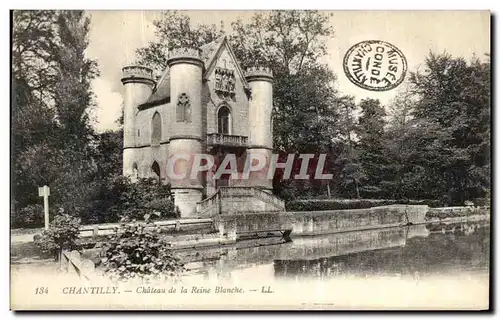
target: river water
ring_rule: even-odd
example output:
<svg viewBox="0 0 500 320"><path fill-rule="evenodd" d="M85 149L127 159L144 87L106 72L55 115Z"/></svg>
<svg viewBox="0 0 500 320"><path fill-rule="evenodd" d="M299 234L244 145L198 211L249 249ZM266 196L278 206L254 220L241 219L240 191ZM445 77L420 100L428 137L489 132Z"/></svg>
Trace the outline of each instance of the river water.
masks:
<svg viewBox="0 0 500 320"><path fill-rule="evenodd" d="M242 288L248 292L262 293L273 291L267 298L270 306L281 305L288 308L298 302L308 307L316 305L344 309L392 309L410 308L415 309L483 309L488 307L490 247L490 226L488 221L455 224L432 224L305 237L292 237L293 242L245 248L245 243L238 243L239 248L228 248L197 251L195 256L187 256L189 273L190 284L202 283L205 288L223 284L225 288ZM255 298L252 303L266 305L264 300Z"/></svg>
<svg viewBox="0 0 500 320"><path fill-rule="evenodd" d="M487 309L489 305L490 228L488 220L458 224L431 224L304 237L292 237L292 242L275 244L278 238L240 241L234 246L180 251L176 252L189 269L179 277L172 277L165 281L151 282L111 283L104 278L91 284L109 290L110 285L121 294L103 296L93 295L65 295L69 287L89 286L90 282L74 274L59 273L54 270L30 269L29 265L18 264L12 271L12 300L30 307L40 306L58 308L63 305L90 309L188 309L192 310L209 309L223 310L236 309L274 309L399 310ZM50 288L50 295L33 295L34 285ZM51 263L48 267L55 268L57 264Z"/></svg>
<svg viewBox="0 0 500 320"><path fill-rule="evenodd" d="M272 277L278 279L305 279L344 276L402 276L421 277L450 274L455 272L485 274L489 273L490 247L490 232L489 221L441 225L434 224L372 230L307 237L292 237L293 242L245 248L245 243L239 243L239 248L198 251L198 258L191 258L198 261L187 265L192 272L209 276L215 271L220 276L228 276L238 270L265 265L272 270Z"/></svg>

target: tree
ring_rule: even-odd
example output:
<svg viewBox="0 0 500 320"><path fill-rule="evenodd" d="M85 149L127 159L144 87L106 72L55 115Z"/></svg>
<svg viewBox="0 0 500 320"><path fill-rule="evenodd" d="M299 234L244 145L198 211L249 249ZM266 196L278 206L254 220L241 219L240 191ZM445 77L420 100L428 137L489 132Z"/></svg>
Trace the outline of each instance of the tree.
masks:
<svg viewBox="0 0 500 320"><path fill-rule="evenodd" d="M333 141L338 150L338 156L335 161L338 172L337 174L339 183L338 186L340 195L349 198L353 197L360 198L359 187L360 181L365 178L363 171L359 162L359 153L356 147L356 120L355 113L357 107L353 96L342 96L336 101L337 107L340 112L339 126L342 130Z"/></svg>
<svg viewBox="0 0 500 320"><path fill-rule="evenodd" d="M167 51L175 47L184 46L192 46L199 47L215 40L223 34L223 25L221 21L220 26L199 24L194 26L188 16L177 11L165 11L161 13L161 17L153 22L155 29L156 41L149 43L147 47L137 49L137 63L162 72L167 68Z"/></svg>
<svg viewBox="0 0 500 320"><path fill-rule="evenodd" d="M86 58L84 54L88 44L87 37L90 20L82 11L14 11L13 16L13 70L12 74L13 116L13 201L15 214L22 214L20 209L38 202L37 187L46 184L52 187L52 205L64 208L71 214L78 215L94 193L96 165L93 159L93 145L94 133L88 113L92 105L92 93L90 89L90 82L97 74L97 66L95 62ZM24 219L13 219L20 222Z"/></svg>
<svg viewBox="0 0 500 320"><path fill-rule="evenodd" d="M413 114L416 119L437 126L445 137L442 141L442 153L447 157L442 159L438 178L442 180L446 190L448 202L462 205L465 200L485 196L489 193L490 159L490 60L484 62L474 57L469 63L462 58L454 58L448 54L436 54L431 52L425 62L426 68L423 73L417 72L411 73L410 80L414 87L419 99Z"/></svg>
<svg viewBox="0 0 500 320"><path fill-rule="evenodd" d="M338 93L334 86L336 79L335 74L324 64L320 63L320 58L326 54L326 41L334 36L334 30L329 24L329 15L314 11L277 11L266 13L256 13L246 25L240 20L232 24L233 32L230 37L230 41L243 68L259 64L270 67L273 71L274 79L273 122L281 125L273 127L274 148L289 153L328 153L327 170L331 173L335 159L333 140L340 132L339 122L340 114L336 101ZM330 181L304 181L304 186L295 188L304 194L311 187L312 194L321 194L326 190L330 193Z"/></svg>
<svg viewBox="0 0 500 320"><path fill-rule="evenodd" d="M383 142L385 137L386 112L377 99L366 98L362 100L359 105L361 112L356 129L358 140L357 144L359 152L359 161L363 170L365 177L361 190L363 195L367 196L384 197L386 192L383 187L383 183L388 179L387 167L388 163L384 151L384 146Z"/></svg>
<svg viewBox="0 0 500 320"><path fill-rule="evenodd" d="M66 144L65 147L86 151L90 146L89 142L93 139L94 131L89 116L89 112L94 105L90 82L98 75L97 62L85 57L85 51L88 45L88 37L90 18L86 17L83 11L63 11L58 14L57 27L60 43L54 50L52 55L57 65L56 83L54 87L54 102L61 141Z"/></svg>
<svg viewBox="0 0 500 320"><path fill-rule="evenodd" d="M95 160L99 165L97 169L97 175L98 179L106 179L115 177L121 175L122 171L122 165L123 159L122 155L123 139L123 129L114 131L108 130L97 135Z"/></svg>

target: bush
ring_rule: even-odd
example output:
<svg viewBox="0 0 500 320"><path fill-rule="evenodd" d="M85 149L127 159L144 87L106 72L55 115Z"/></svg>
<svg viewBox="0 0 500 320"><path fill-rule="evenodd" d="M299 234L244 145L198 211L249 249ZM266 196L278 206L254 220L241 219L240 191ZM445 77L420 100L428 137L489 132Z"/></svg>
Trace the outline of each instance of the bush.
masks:
<svg viewBox="0 0 500 320"><path fill-rule="evenodd" d="M15 227L39 227L44 225L44 207L39 204L31 204L17 211L15 209L12 213L11 220L11 225Z"/></svg>
<svg viewBox="0 0 500 320"><path fill-rule="evenodd" d="M156 213L156 216L161 217L168 217L179 218L180 216L180 212L179 208L174 205L173 201L172 200L163 198L164 199L156 199L152 200L145 204L145 208L150 210L151 213Z"/></svg>
<svg viewBox="0 0 500 320"><path fill-rule="evenodd" d="M103 246L101 253L101 259L97 265L100 268L113 279L124 280L139 278L146 280L163 277L174 276L183 270L183 266L177 258L173 255L166 242L162 239L160 227L150 223L147 216L145 216L146 223L141 223L123 224L121 228L117 228L115 232Z"/></svg>
<svg viewBox="0 0 500 320"><path fill-rule="evenodd" d="M472 203L473 202L475 206L491 206L491 199L489 198L474 198L476 199L472 199Z"/></svg>
<svg viewBox="0 0 500 320"><path fill-rule="evenodd" d="M286 211L312 211L335 210L358 209L363 209L373 207L397 204L420 205L427 205L430 207L435 207L444 206L443 202L436 200L408 200L378 199L337 199L319 200L316 199L312 200L295 200L286 203Z"/></svg>
<svg viewBox="0 0 500 320"><path fill-rule="evenodd" d="M111 216L115 216L129 221L134 220L142 220L145 215L156 213L158 217L163 219L179 217L180 212L175 206L171 198L170 185L159 184L157 180L153 179L141 179L133 184L128 178L120 177L114 181L111 194L115 200L109 209Z"/></svg>
<svg viewBox="0 0 500 320"><path fill-rule="evenodd" d="M57 258L59 254L62 250L72 250L77 248L76 240L78 239L81 219L67 214L61 214L54 217L53 221L51 222L48 230L44 230L41 235L35 236L35 243L44 253L52 254Z"/></svg>

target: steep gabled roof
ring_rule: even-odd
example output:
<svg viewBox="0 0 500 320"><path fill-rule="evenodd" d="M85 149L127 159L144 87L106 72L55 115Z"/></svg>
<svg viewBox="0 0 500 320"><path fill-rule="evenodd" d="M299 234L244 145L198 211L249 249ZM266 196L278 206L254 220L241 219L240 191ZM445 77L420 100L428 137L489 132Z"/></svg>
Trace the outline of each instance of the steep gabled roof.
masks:
<svg viewBox="0 0 500 320"><path fill-rule="evenodd" d="M244 77L243 71L241 69L232 49L227 40L227 36L222 36L213 41L200 47L201 51L201 59L203 60L205 68L204 78L209 74L215 65L216 58L224 46L236 63L237 72L239 73L245 87L249 86L248 85ZM138 107L145 107L170 102L170 74L168 66L156 85L152 93L145 102Z"/></svg>
<svg viewBox="0 0 500 320"><path fill-rule="evenodd" d="M154 89L152 93L145 102L138 107L144 107L154 105L161 103L168 103L170 100L170 75L168 67L159 80Z"/></svg>

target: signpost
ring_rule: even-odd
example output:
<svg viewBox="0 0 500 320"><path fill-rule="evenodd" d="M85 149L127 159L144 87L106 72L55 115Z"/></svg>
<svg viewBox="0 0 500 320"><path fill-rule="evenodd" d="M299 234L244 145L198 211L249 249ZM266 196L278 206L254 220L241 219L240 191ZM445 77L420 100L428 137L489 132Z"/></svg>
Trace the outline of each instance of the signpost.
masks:
<svg viewBox="0 0 500 320"><path fill-rule="evenodd" d="M50 188L46 185L42 187L39 187L39 196L44 198L44 214L45 228L46 230L49 229L49 205L48 198L50 195Z"/></svg>

